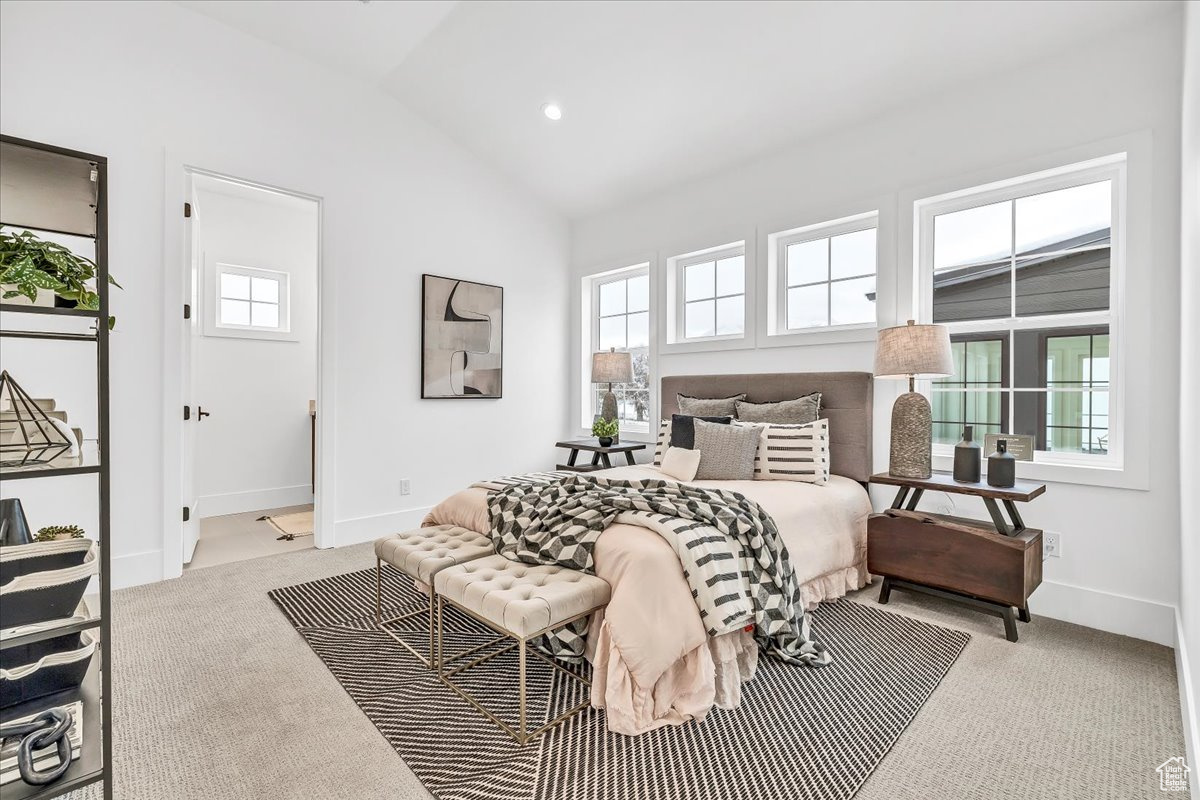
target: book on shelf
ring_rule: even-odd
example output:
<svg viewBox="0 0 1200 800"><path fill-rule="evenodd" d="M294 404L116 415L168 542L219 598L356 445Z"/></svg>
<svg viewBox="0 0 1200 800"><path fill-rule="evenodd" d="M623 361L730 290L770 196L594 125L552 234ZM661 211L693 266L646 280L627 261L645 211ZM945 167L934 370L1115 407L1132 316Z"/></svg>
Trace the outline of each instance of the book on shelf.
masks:
<svg viewBox="0 0 1200 800"><path fill-rule="evenodd" d="M0 785L8 784L21 779L17 764L17 751L20 740L17 736L0 740ZM83 709L81 700L63 706L73 718L73 724L68 732L68 739L71 744L71 760L77 759L81 751L83 735ZM39 771L46 771L60 763L57 745L52 746L33 751L34 767ZM32 720L37 714L32 714L9 721L5 724L15 724Z"/></svg>

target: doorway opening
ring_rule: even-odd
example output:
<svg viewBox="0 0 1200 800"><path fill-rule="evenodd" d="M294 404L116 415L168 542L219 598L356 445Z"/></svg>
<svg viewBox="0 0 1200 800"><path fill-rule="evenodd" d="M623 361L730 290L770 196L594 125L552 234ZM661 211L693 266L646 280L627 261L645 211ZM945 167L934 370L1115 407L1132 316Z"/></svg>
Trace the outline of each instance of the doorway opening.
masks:
<svg viewBox="0 0 1200 800"><path fill-rule="evenodd" d="M182 552L185 571L314 547L316 535L317 421L320 285L320 202L315 198L191 168L186 170L188 251L186 280L192 302L185 314L183 481L185 508Z"/></svg>

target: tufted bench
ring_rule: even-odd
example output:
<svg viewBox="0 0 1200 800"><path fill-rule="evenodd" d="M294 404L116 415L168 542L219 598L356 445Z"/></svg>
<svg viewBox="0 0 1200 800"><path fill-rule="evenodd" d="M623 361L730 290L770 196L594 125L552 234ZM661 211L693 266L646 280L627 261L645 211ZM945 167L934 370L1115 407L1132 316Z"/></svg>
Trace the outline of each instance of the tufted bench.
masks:
<svg viewBox="0 0 1200 800"><path fill-rule="evenodd" d="M382 630L411 652L427 667L433 668L434 642L434 606L431 592L435 576L446 568L493 554L494 550L490 538L469 529L451 525L438 525L395 534L376 541L374 550L377 558L376 619ZM385 563L430 589L424 591L429 597L428 607L383 620L382 615L382 570ZM400 637L396 631L387 627L420 614L427 614L429 639L428 659Z"/></svg>
<svg viewBox="0 0 1200 800"><path fill-rule="evenodd" d="M526 721L526 657L529 652L571 677L590 685L588 681L538 651L527 647L530 641L585 617L607 605L611 588L603 579L577 571L552 565L535 565L512 561L501 555L490 555L438 571L433 580L437 605L437 660L439 677L452 689L523 745L532 738L560 723L589 705L587 700L533 731L528 731ZM450 679L454 675L514 648L518 649L519 691L519 726L515 730L492 713ZM442 658L443 637L442 612L447 603L514 641L493 653L448 671Z"/></svg>

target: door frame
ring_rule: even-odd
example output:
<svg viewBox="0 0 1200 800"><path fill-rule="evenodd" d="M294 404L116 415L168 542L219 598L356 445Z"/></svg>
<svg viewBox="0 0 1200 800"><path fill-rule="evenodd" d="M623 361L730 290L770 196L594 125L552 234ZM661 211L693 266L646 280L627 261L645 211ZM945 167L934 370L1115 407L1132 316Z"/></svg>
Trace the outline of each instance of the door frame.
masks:
<svg viewBox="0 0 1200 800"><path fill-rule="evenodd" d="M183 462L196 455L185 451L183 406L194 405L193 399L184 397L185 370L191 367L189 355L190 336L183 315L184 304L192 304L193 318L198 314L191 290L193 228L184 217L184 202L191 202L191 175L203 175L313 201L318 205L317 289L317 348L316 491L314 495L314 545L318 548L335 547L334 507L335 454L334 425L336 352L333 346L332 323L334 284L332 270L325 270L324 199L320 194L287 188L262 180L238 176L239 170L212 169L168 150L165 158L163 313L163 437L162 580L182 576L184 551L184 526L182 511L187 499L187 488L183 484Z"/></svg>

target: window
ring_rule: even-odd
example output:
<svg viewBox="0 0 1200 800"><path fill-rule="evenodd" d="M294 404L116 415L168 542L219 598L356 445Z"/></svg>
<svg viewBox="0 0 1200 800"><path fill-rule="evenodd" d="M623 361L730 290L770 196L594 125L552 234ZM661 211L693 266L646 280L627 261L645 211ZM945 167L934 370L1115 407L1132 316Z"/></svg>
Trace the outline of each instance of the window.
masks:
<svg viewBox="0 0 1200 800"><path fill-rule="evenodd" d="M1112 350L1119 321L1113 311L1117 302L1125 160L1116 158L963 193L951 199L920 202L920 253L925 317L950 327L956 374L931 383L935 443L949 446L958 441L964 424L975 425L977 440L988 432L1026 434L1036 439L1035 460L1091 463L1106 466L1119 461L1118 434L1112 393L1117 376Z"/></svg>
<svg viewBox="0 0 1200 800"><path fill-rule="evenodd" d="M283 272L219 263L213 265L210 283L211 311L205 316L206 334L210 335L258 338L288 338L290 330L289 303L289 275Z"/></svg>
<svg viewBox="0 0 1200 800"><path fill-rule="evenodd" d="M677 272L676 287L676 318L680 326L674 341L688 341L743 337L745 332L746 292L745 257L744 242L671 259Z"/></svg>
<svg viewBox="0 0 1200 800"><path fill-rule="evenodd" d="M592 344L587 350L587 359L584 365L585 379L590 377L590 352L611 349L630 352L633 364L634 382L627 384L613 384L613 391L617 398L618 420L623 431L649 431L651 395L649 337L651 319L649 302L650 290L648 266L640 266L591 278L592 313L589 336ZM586 427L599 414L603 395L609 387L589 384L590 404Z"/></svg>
<svg viewBox="0 0 1200 800"><path fill-rule="evenodd" d="M767 242L773 250L774 312L772 334L783 334L833 328L876 327L877 214L872 213L770 235Z"/></svg>

